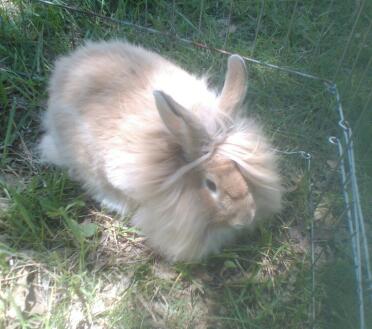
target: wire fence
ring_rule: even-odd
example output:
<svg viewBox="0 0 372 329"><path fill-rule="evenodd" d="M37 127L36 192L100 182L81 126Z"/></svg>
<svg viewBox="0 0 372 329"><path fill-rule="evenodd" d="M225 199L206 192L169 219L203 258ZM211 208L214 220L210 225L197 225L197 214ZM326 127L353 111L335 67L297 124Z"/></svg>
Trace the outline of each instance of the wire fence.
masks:
<svg viewBox="0 0 372 329"><path fill-rule="evenodd" d="M358 24L365 10L366 1L360 1L353 18L354 22L341 57L337 62L333 77L334 81L298 70L293 68L265 62L252 57L241 55L245 60L253 65L295 76L304 81L298 82L303 88L309 88L307 81L312 80L315 84L312 88L328 99L328 105L324 112L334 126L329 132L328 136L322 136L320 141L312 146L304 145L295 145L294 149L277 150L282 154L290 159L294 156L300 158L302 162L302 167L308 180L308 202L307 209L310 219L310 227L311 243L310 247L312 276L311 288L312 292L310 318L312 328L318 328L317 316L320 311L321 298L317 292L319 264L327 249L317 247L323 243L321 236L325 220L332 213L337 215L333 235L339 234L340 228L346 225L348 232L347 240L349 241L356 289L358 328L366 329L368 308L372 301L372 277L366 223L363 213L358 181L353 132L345 117L341 100L341 96L336 81L356 33ZM202 31L204 9L207 1L200 0L200 11L195 22L185 16L177 6L176 1L168 3L170 14L170 28L166 31L155 28L147 21L150 11L148 1L143 2L142 24L112 17L59 2L37 0L37 2L47 6L58 7L69 12L87 16L110 23L136 30L142 33L153 34L187 46L227 55L236 52L226 49L228 39L234 28L231 18L235 9L234 2L230 1L224 14L225 30L221 33L220 48L208 43ZM264 0L258 8L255 31L250 54L257 54L256 47L258 36L262 27L264 11ZM317 154L317 149L319 145L337 155L332 164L332 169L323 165ZM295 0L291 11L287 35L288 39L293 32L293 21L300 8L300 2ZM338 192L333 194L325 213L320 218L316 216L316 212L328 196L329 189L334 189ZM355 122L354 128L358 133L364 114L368 111L371 92L359 115ZM315 193L314 182L320 179L320 173L325 167L329 168L322 188ZM176 19L182 19L187 27L185 37L179 35L174 23ZM351 65L351 71L353 72L362 50L362 45ZM360 43L366 42L372 26L372 19L369 26ZM369 73L370 59L365 70L365 74ZM343 254L348 256L349 252L345 246ZM330 1L328 10L332 8L334 1ZM322 31L326 31L330 26L322 26ZM339 197L343 199L340 207ZM361 88L359 83L356 89Z"/></svg>

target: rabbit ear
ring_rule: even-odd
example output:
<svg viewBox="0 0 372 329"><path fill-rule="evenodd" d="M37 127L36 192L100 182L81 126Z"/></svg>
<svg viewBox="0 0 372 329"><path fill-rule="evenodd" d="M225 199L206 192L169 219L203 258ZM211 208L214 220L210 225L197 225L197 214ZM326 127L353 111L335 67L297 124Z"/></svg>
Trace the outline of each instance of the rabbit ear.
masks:
<svg viewBox="0 0 372 329"><path fill-rule="evenodd" d="M224 84L219 100L219 106L221 110L230 115L234 114L234 111L238 109L243 104L246 93L247 87L247 72L245 63L242 57L236 54L230 56L228 60L228 66Z"/></svg>
<svg viewBox="0 0 372 329"><path fill-rule="evenodd" d="M191 161L201 156L203 147L209 140L209 136L205 128L199 118L190 111L186 109L176 102L173 98L161 91L154 91L153 94L155 98L156 105L161 118L165 125L172 134L172 135L176 137L184 152L187 160Z"/></svg>

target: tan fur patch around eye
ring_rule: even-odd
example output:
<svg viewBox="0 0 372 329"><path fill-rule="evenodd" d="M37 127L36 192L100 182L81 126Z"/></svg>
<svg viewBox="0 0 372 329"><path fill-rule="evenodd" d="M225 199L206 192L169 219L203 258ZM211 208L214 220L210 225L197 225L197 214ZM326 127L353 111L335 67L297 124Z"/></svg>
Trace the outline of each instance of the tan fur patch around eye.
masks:
<svg viewBox="0 0 372 329"><path fill-rule="evenodd" d="M247 194L248 192L248 188L246 183L244 179L240 173L235 171L231 172L227 175L223 176L222 180L222 185L226 193L227 194L233 199L240 199L244 198Z"/></svg>
<svg viewBox="0 0 372 329"><path fill-rule="evenodd" d="M219 158L213 165L212 163L216 176L220 177L219 178L219 188L225 192L231 199L243 199L248 193L248 187L246 182L244 178L237 167L234 162L228 160L222 161Z"/></svg>

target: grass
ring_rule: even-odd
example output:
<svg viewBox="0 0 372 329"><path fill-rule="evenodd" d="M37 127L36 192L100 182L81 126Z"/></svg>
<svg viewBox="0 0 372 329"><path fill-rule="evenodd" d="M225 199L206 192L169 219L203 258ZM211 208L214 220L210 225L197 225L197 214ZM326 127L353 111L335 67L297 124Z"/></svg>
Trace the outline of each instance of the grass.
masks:
<svg viewBox="0 0 372 329"><path fill-rule="evenodd" d="M25 0L0 0L0 318L0 327L9 328L219 328L303 328L311 327L311 276L309 224L312 217L308 210L309 187L304 160L296 156L283 156L282 167L287 189L286 206L282 214L253 233L242 236L238 242L226 248L218 255L196 264L168 264L148 249L139 233L128 224L128 218L122 219L100 209L64 172L38 164L33 148L40 135L40 114L45 108L47 81L55 59L88 39L123 37L156 50L194 72L209 71L213 85L221 86L227 58L212 51L197 49L162 36L150 34L56 7ZM63 2L77 7L165 31L176 31L179 36L202 41L272 63L298 69L334 80L339 86L346 114L354 130L363 203L366 214L371 214L369 195L372 190L372 163L370 146L371 50L370 45L372 5L367 1L249 1L188 1L176 1L174 9L168 1L103 1L83 0ZM316 270L316 321L319 328L356 328L358 322L348 237L343 227L342 204L336 173L331 167L336 158L334 146L326 142L329 135L339 135L333 100L322 84L256 65L249 65L250 82L247 113L261 120L278 148L304 150L311 153L312 197L315 203L316 253L319 257Z"/></svg>

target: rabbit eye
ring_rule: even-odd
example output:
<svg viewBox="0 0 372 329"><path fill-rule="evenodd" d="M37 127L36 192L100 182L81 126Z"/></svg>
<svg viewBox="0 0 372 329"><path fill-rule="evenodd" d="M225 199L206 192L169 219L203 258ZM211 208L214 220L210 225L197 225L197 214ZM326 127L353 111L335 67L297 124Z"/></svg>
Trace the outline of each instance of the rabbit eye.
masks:
<svg viewBox="0 0 372 329"><path fill-rule="evenodd" d="M207 179L206 178L205 183L207 187L210 191L215 192L217 191L217 187L215 183L211 180L210 179Z"/></svg>

